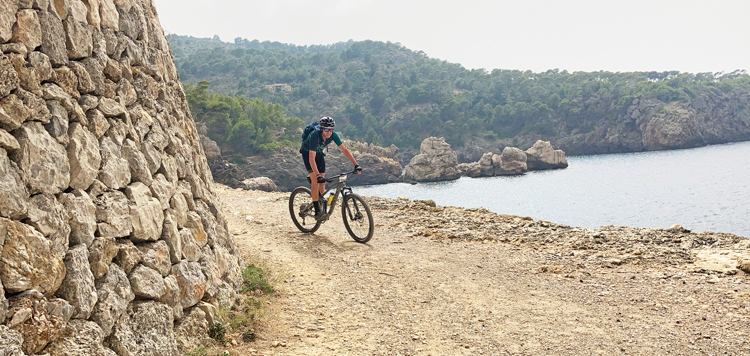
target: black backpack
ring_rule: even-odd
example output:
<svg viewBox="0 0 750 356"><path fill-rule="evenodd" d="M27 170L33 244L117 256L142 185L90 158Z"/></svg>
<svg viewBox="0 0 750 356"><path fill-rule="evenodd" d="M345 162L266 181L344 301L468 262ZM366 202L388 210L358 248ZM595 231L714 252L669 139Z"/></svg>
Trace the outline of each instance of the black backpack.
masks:
<svg viewBox="0 0 750 356"><path fill-rule="evenodd" d="M320 125L318 121L314 121L306 126L303 130L302 137L302 141L304 142L307 138L311 132L312 132L320 127Z"/></svg>

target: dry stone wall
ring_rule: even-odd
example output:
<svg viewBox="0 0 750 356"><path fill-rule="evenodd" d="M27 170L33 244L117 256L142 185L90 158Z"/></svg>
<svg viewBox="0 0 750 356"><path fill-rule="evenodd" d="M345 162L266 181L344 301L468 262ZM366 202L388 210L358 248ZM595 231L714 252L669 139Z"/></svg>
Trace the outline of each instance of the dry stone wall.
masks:
<svg viewBox="0 0 750 356"><path fill-rule="evenodd" d="M181 355L175 336L185 315L205 315L192 310L209 309L205 302L224 309L235 303L241 278L239 255L212 189L213 180L152 0L0 0L0 211L0 354L99 355Z"/></svg>

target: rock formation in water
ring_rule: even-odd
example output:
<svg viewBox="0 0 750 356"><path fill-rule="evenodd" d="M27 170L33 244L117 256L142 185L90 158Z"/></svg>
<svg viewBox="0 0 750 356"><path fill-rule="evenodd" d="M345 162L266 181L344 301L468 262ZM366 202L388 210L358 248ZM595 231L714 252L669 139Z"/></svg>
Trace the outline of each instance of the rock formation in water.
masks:
<svg viewBox="0 0 750 356"><path fill-rule="evenodd" d="M0 0L0 197L0 354L15 355L45 353L52 355L180 355L176 340L184 318L206 302L226 309L235 302L241 279L241 262L212 188L213 180L152 0Z"/></svg>
<svg viewBox="0 0 750 356"><path fill-rule="evenodd" d="M457 154L451 148L444 138L429 137L421 142L420 153L412 158L409 164L405 167L404 174L404 179L407 181L426 182L433 181L441 181L457 179L462 175L458 168Z"/></svg>
<svg viewBox="0 0 750 356"><path fill-rule="evenodd" d="M565 153L561 150L555 150L552 146L549 141L537 140L533 146L525 151L528 170L542 170L564 168L568 167L567 159Z"/></svg>

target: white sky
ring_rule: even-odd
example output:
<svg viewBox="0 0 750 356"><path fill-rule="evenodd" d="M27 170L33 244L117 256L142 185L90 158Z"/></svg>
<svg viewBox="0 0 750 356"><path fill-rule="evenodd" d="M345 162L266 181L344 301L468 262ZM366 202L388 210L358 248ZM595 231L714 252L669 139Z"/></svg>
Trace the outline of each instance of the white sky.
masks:
<svg viewBox="0 0 750 356"><path fill-rule="evenodd" d="M412 50L423 51L430 57L460 64L467 68L532 70L538 72L556 68L571 71L635 71L730 72L737 69L750 70L750 0L452 0L199 0L153 0L165 32L198 37L218 37L230 43L237 37L302 45L329 44L351 40L369 40L397 42Z"/></svg>

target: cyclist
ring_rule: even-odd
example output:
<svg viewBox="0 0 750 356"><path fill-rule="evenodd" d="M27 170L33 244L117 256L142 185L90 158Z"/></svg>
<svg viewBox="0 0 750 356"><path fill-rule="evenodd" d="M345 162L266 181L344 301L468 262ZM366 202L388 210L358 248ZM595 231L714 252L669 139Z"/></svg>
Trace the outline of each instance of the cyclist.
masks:
<svg viewBox="0 0 750 356"><path fill-rule="evenodd" d="M308 180L311 184L311 192L315 213L315 218L319 220L325 213L319 204L319 198L321 193L325 192L325 173L326 169L323 149L332 142L336 144L342 152L352 163L355 167L356 173L360 175L361 169L349 150L343 144L337 133L334 131L335 121L330 117L323 117L318 122L320 126L308 134L308 135L303 141L300 151L305 167L309 174Z"/></svg>

